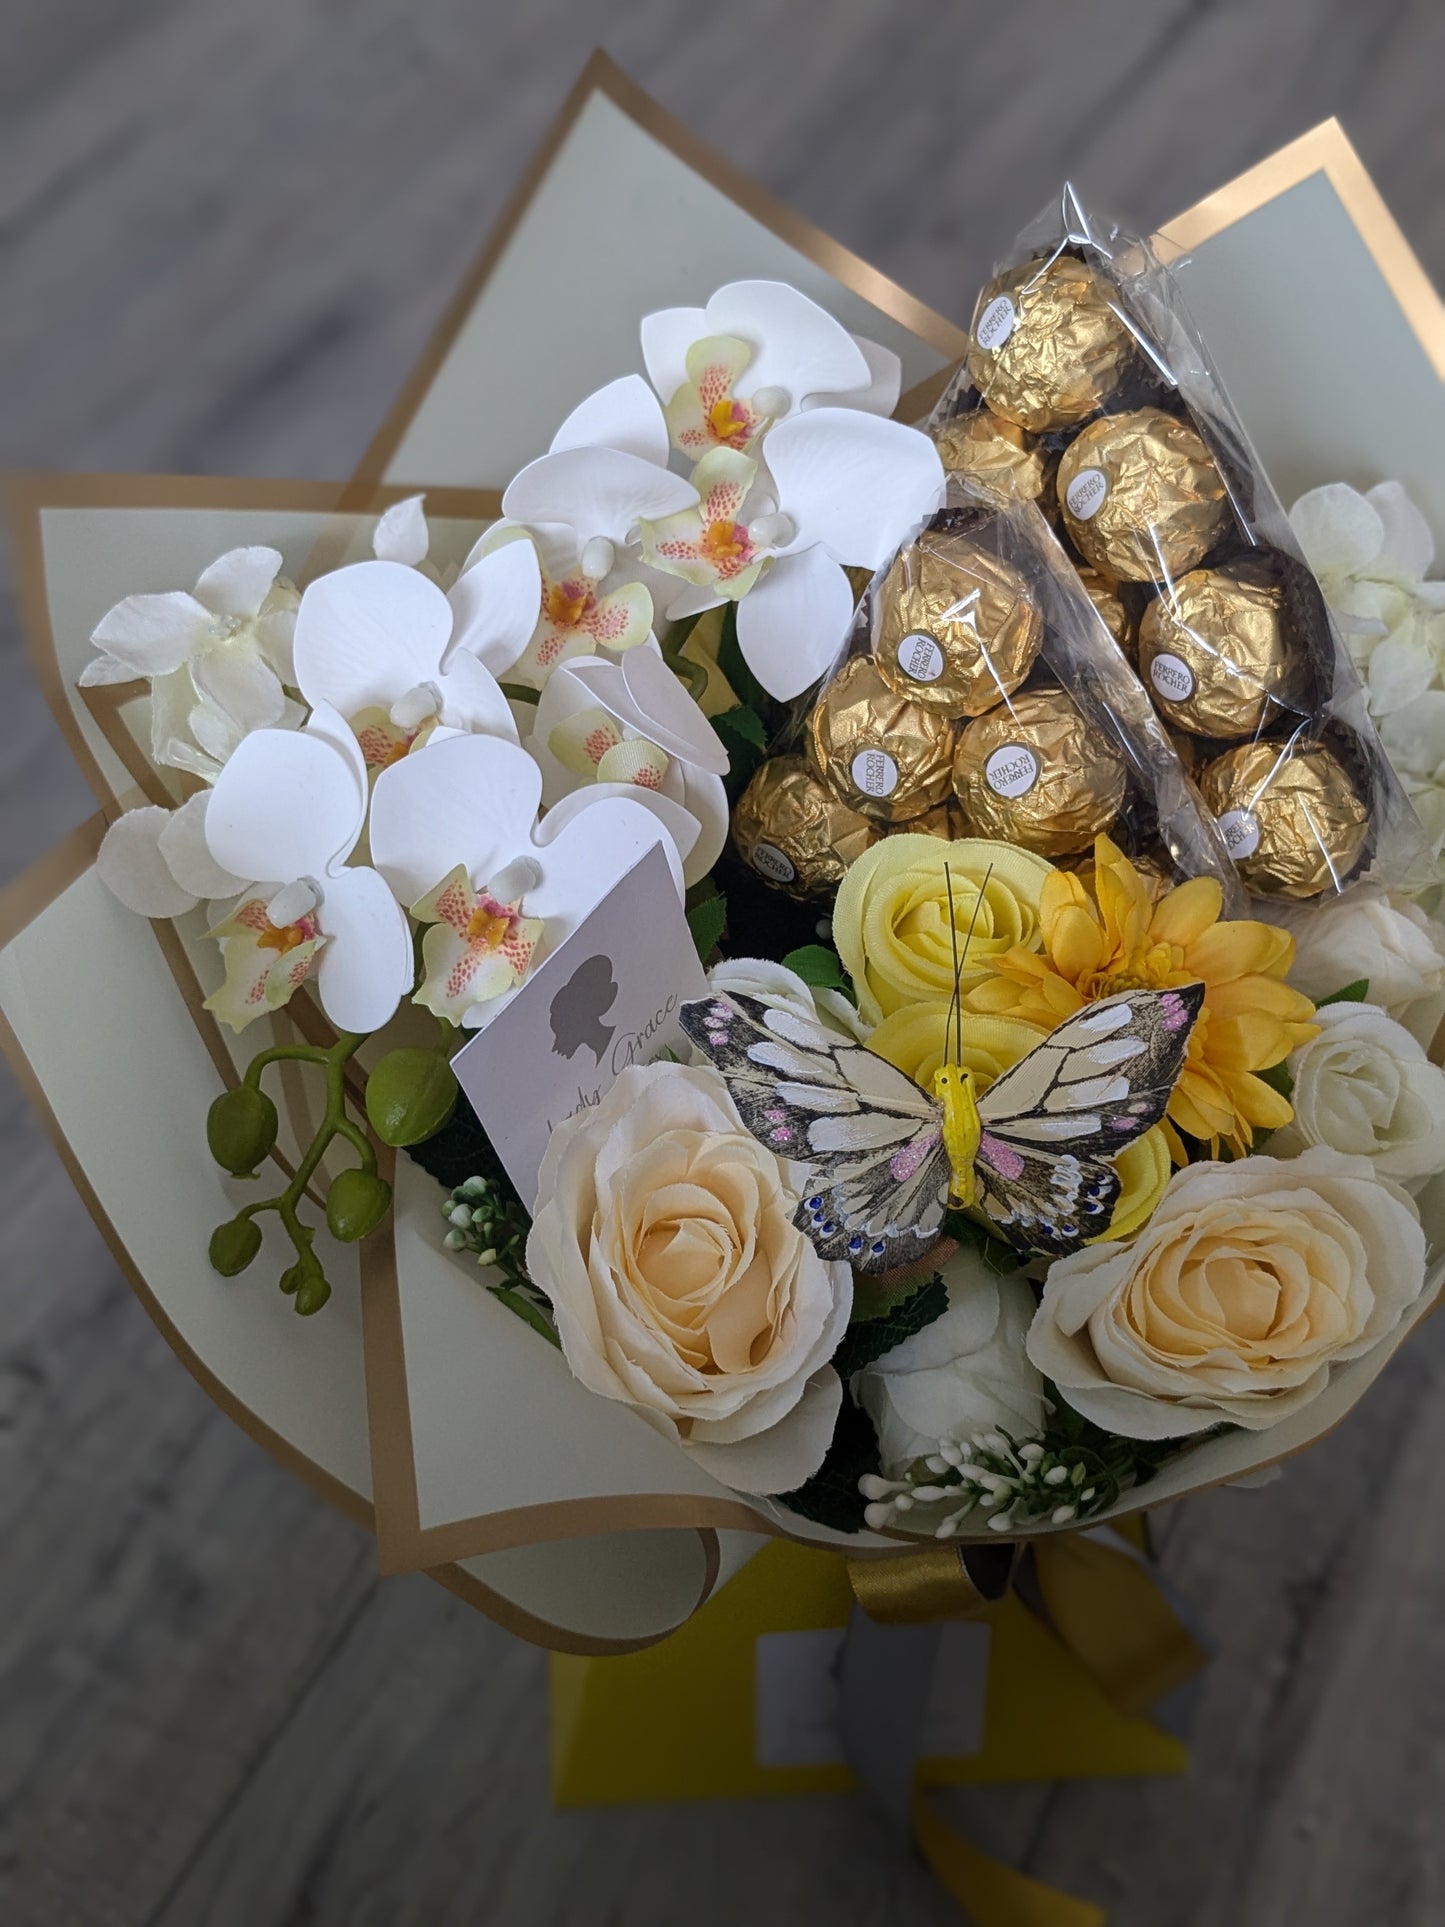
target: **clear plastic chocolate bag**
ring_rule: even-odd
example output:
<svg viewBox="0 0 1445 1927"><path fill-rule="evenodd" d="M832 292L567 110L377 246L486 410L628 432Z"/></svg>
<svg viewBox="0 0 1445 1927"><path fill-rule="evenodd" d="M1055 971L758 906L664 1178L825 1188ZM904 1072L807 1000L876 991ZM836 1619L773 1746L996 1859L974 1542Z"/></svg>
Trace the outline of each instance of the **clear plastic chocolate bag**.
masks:
<svg viewBox="0 0 1445 1927"><path fill-rule="evenodd" d="M1069 186L1058 208L1026 230L977 298L968 355L928 423L950 471L1034 505L1047 516L1113 632L1135 658L1141 682L1217 822L1246 890L1260 898L1302 902L1362 879L1402 883L1421 858L1420 828L1376 737L1353 666L1278 501L1214 372L1173 280L1142 239L1092 218Z"/></svg>

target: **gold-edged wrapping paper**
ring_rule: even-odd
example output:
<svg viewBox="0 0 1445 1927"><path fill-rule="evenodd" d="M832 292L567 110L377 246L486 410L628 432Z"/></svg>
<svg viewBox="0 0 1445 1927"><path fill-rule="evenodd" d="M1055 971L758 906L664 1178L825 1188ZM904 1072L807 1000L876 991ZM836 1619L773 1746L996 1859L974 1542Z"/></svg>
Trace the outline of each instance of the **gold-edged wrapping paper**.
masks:
<svg viewBox="0 0 1445 1927"><path fill-rule="evenodd" d="M1228 530L1231 515L1224 482L1201 437L1189 421L1150 406L1102 418L1087 425L1063 453L1058 472L1059 501L1066 529L1087 562L1105 575L1121 580L1165 582L1195 568Z"/></svg>
<svg viewBox="0 0 1445 1927"><path fill-rule="evenodd" d="M932 432L945 469L972 479L1003 498L1034 501L1051 520L1057 507L1053 483L1058 457L1017 424L981 405L938 426Z"/></svg>
<svg viewBox="0 0 1445 1927"><path fill-rule="evenodd" d="M1339 759L1326 746L1294 747L1284 742L1258 741L1227 751L1204 767L1198 778L1201 795L1216 817L1244 885L1262 895L1302 901L1344 884L1361 856L1369 829L1369 811Z"/></svg>
<svg viewBox="0 0 1445 1927"><path fill-rule="evenodd" d="M983 714L1020 686L1032 668L1043 639L1043 614L1022 573L965 531L928 530L898 554L876 593L873 621L873 644L878 673L895 694L950 719Z"/></svg>
<svg viewBox="0 0 1445 1927"><path fill-rule="evenodd" d="M731 831L734 844L743 861L774 886L801 900L829 895L840 884L847 867L879 837L877 828L843 803L809 769L801 756L787 755L766 760L755 773L733 811Z"/></svg>
<svg viewBox="0 0 1445 1927"><path fill-rule="evenodd" d="M951 783L955 729L948 717L900 696L884 681L874 657L860 655L847 662L817 701L808 723L808 760L811 768L848 807L883 825L899 823L930 810L946 797Z"/></svg>
<svg viewBox="0 0 1445 1927"><path fill-rule="evenodd" d="M1070 255L1029 262L1008 269L989 282L978 299L966 362L968 376L991 411L1034 433L1065 428L1085 420L1116 391L1134 355L1133 335L1119 314L1112 284L1092 267Z"/></svg>
<svg viewBox="0 0 1445 1927"><path fill-rule="evenodd" d="M1198 735L1223 741L1255 734L1277 710L1291 679L1292 653L1281 585L1265 567L1246 559L1217 568L1193 570L1166 586L1144 612L1139 631L1139 671L1166 721Z"/></svg>
<svg viewBox="0 0 1445 1927"><path fill-rule="evenodd" d="M953 769L954 790L974 834L1013 842L1046 857L1066 856L1089 848L1095 836L1113 826L1126 800L1127 774L1123 758L1059 689L1023 693L1006 706L968 724L960 736Z"/></svg>

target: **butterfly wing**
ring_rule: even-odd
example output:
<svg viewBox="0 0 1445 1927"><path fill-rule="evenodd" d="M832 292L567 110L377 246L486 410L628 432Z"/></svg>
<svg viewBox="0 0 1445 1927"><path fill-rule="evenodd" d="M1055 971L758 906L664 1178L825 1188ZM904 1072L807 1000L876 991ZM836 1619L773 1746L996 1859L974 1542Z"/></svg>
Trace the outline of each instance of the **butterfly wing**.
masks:
<svg viewBox="0 0 1445 1927"><path fill-rule="evenodd" d="M1163 1117L1186 1056L1189 1038L1205 997L1203 984L1162 991L1129 991L1094 1003L1065 1022L993 1084L979 1104L982 1133L976 1166L984 1208L1003 1234L1020 1247L1056 1255L1079 1248L1107 1226L1120 1188L1111 1157Z"/></svg>
<svg viewBox="0 0 1445 1927"><path fill-rule="evenodd" d="M719 1069L747 1129L769 1149L804 1169L803 1198L794 1219L824 1259L845 1261L861 1271L880 1272L910 1262L928 1248L941 1231L949 1178L938 1104L891 1064L848 1039L750 997L719 994L681 1006L682 1029Z"/></svg>

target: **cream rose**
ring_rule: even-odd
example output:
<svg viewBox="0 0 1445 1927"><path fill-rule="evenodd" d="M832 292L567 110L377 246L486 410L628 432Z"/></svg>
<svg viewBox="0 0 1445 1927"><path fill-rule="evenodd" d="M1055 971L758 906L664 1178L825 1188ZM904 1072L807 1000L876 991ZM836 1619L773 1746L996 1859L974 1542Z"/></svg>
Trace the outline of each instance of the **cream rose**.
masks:
<svg viewBox="0 0 1445 1927"><path fill-rule="evenodd" d="M943 840L918 833L885 837L853 862L844 878L834 907L833 930L838 952L853 981L862 1018L870 1025L914 1002L948 999L953 992L955 944L965 989L989 975L993 961L1016 945L1036 950L1041 942L1039 906L1043 882L1053 869L1045 859L1011 845L982 839Z"/></svg>
<svg viewBox="0 0 1445 1927"><path fill-rule="evenodd" d="M1324 1144L1342 1152L1369 1157L1377 1171L1414 1188L1445 1166L1445 1075L1406 1028L1372 1004L1345 1002L1321 1006L1315 1014L1318 1036L1292 1053L1287 1061L1293 1080L1294 1121L1275 1133L1269 1146L1273 1155L1291 1156L1308 1145Z"/></svg>
<svg viewBox="0 0 1445 1927"><path fill-rule="evenodd" d="M1124 1437L1181 1437L1226 1422L1261 1431L1306 1404L1325 1387L1333 1364L1362 1355L1393 1329L1424 1287L1426 1246L1415 1207L1408 1194L1377 1174L1369 1162L1318 1145L1287 1161L1264 1156L1189 1166L1176 1174L1148 1224L1132 1246L1095 1245L1053 1263L1027 1342L1028 1356L1068 1403L1090 1420Z"/></svg>
<svg viewBox="0 0 1445 1927"><path fill-rule="evenodd" d="M1371 887L1356 888L1337 898L1285 916L1296 941L1296 953L1289 974L1290 983L1317 1001L1363 978L1368 980L1370 1001L1401 1023L1427 1048L1445 1016L1445 929L1412 903Z"/></svg>
<svg viewBox="0 0 1445 1927"><path fill-rule="evenodd" d="M766 959L740 958L721 961L708 972L709 986L718 991L755 997L768 1007L783 1010L808 1021L814 1021L854 1042L864 1042L867 1032L850 1000L836 989L809 986L800 976L780 963Z"/></svg>
<svg viewBox="0 0 1445 1927"><path fill-rule="evenodd" d="M913 1460L937 1452L942 1441L967 1442L975 1435L1001 1428L1019 1441L1040 1433L1045 1413L1045 1390L1041 1376L1024 1354L1025 1339L1034 1311L1034 1292L1021 1278L1002 1278L990 1271L976 1252L964 1248L943 1267L950 1308L937 1319L859 1373L856 1394L878 1430L883 1474L899 1479Z"/></svg>
<svg viewBox="0 0 1445 1927"><path fill-rule="evenodd" d="M591 1390L630 1405L678 1440L711 1474L741 1491L783 1493L803 1483L823 1461L841 1402L841 1383L829 1364L852 1311L852 1273L845 1264L825 1264L791 1220L798 1203L782 1163L745 1130L716 1071L663 1062L624 1070L597 1106L581 1111L554 1131L541 1166L537 1214L527 1247L529 1272L552 1301L564 1354L578 1379Z"/></svg>

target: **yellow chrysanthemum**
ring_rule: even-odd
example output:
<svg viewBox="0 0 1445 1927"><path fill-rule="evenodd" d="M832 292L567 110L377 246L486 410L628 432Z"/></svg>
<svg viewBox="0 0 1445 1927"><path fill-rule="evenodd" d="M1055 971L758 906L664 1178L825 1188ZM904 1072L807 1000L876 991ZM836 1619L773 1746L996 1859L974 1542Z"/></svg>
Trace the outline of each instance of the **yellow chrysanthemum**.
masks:
<svg viewBox="0 0 1445 1927"><path fill-rule="evenodd" d="M1317 1034L1312 1002L1283 981L1294 958L1294 939L1285 931L1255 920L1221 921L1222 889L1214 878L1194 878L1152 902L1144 881L1109 838L1098 837L1091 888L1075 875L1056 870L1045 882L1040 898L1041 950L1019 947L991 960L992 975L965 993L975 1011L1018 1016L1051 1029L1085 1004L1121 990L1204 983L1206 1000L1190 1040L1188 1058L1168 1107L1168 1122L1217 1153L1222 1144L1238 1155L1248 1150L1256 1130L1278 1128L1292 1120L1291 1104L1257 1074L1284 1061L1291 1051ZM1176 1163L1186 1160L1177 1136L1171 1141Z"/></svg>
<svg viewBox="0 0 1445 1927"><path fill-rule="evenodd" d="M926 1090L932 1090L933 1076L944 1060L949 1006L945 1000L907 1006L886 1017L867 1039L869 1048L896 1066ZM1121 1188L1107 1232L1091 1242L1129 1237L1146 1222L1162 1196L1170 1175L1170 1152L1161 1127L1155 1126L1114 1157ZM979 1096L1048 1034L1044 1026L1021 1019L964 1013L961 1040L956 1040L956 1059L973 1074Z"/></svg>

